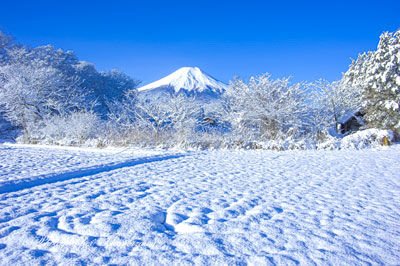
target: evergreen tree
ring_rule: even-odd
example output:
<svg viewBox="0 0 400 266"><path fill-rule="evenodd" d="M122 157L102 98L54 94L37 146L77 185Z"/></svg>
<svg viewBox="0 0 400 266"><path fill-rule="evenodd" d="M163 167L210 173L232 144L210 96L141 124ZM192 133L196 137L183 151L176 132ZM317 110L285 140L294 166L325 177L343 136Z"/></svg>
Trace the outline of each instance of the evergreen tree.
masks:
<svg viewBox="0 0 400 266"><path fill-rule="evenodd" d="M373 127L393 130L400 134L400 29L394 33L384 32L380 37L380 41L377 50L359 55L357 61L353 61L348 70L343 76L342 83L347 84L354 88L362 88L363 108L366 113L365 118L368 127Z"/></svg>

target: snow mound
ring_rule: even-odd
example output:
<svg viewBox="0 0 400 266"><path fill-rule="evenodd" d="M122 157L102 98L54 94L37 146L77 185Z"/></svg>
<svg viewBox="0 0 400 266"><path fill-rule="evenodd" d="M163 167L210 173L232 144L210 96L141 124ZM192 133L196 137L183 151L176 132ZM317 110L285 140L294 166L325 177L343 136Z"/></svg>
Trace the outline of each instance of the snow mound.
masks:
<svg viewBox="0 0 400 266"><path fill-rule="evenodd" d="M166 92L170 94L176 94L183 91L189 94L204 94L218 96L224 92L228 86L226 84L219 81L210 76L201 70L197 67L183 67L169 75L159 80L137 89L140 92Z"/></svg>
<svg viewBox="0 0 400 266"><path fill-rule="evenodd" d="M376 146L383 145L381 146L389 145L394 139L394 133L390 130L384 130L378 129L372 128L374 129L369 129L357 132L348 136L344 137L341 142L341 148L349 148L360 149L365 148L371 146ZM386 137L386 143L384 142Z"/></svg>

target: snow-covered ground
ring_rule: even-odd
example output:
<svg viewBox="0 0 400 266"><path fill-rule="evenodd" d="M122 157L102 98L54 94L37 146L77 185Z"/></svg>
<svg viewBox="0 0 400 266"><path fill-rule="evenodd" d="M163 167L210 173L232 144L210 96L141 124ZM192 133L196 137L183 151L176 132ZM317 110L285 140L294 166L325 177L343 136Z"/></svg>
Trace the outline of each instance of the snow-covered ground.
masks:
<svg viewBox="0 0 400 266"><path fill-rule="evenodd" d="M101 265L106 264L129 265L189 265L193 264L214 265L292 265L400 265L400 146L360 150L283 152L263 151L220 151L186 152L126 150L99 151L79 149L68 149L13 145L0 145L0 265Z"/></svg>

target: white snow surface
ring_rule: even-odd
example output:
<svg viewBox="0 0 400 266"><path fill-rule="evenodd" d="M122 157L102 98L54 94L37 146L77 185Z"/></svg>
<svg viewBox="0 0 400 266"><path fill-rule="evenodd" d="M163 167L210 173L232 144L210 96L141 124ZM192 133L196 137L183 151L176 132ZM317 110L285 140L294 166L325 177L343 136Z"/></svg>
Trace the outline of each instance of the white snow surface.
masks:
<svg viewBox="0 0 400 266"><path fill-rule="evenodd" d="M189 92L203 93L206 92L212 94L220 95L227 87L227 85L219 81L208 75L201 70L197 67L182 67L171 74L159 80L137 89L140 92L157 90L156 91L162 90L171 91L177 93L183 90Z"/></svg>
<svg viewBox="0 0 400 266"><path fill-rule="evenodd" d="M115 150L107 151L14 145L0 145L0 265L7 265L247 265L399 265L400 258L400 147L396 145L384 148L358 150L282 152L268 151L203 151L199 152L135 150Z"/></svg>

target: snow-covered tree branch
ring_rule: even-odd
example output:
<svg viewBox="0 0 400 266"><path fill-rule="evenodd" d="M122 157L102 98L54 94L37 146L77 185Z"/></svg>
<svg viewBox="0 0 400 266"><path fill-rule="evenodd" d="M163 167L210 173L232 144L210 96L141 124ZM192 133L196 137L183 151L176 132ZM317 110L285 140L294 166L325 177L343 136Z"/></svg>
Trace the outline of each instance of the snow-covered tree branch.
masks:
<svg viewBox="0 0 400 266"><path fill-rule="evenodd" d="M400 30L394 33L385 32L381 35L377 50L359 55L358 59L351 64L348 71L343 75L342 83L362 91L363 107L366 114L365 118L369 127L377 127L387 129L391 129L400 132Z"/></svg>
<svg viewBox="0 0 400 266"><path fill-rule="evenodd" d="M307 111L307 106L304 101L306 93L305 87L301 84L290 85L289 79L280 79L274 80L270 78L270 75L266 74L258 77L251 77L248 85L239 79L235 79L230 85L224 96L226 111L230 116L229 120L235 133L249 140L256 139L262 139L266 140L300 136L300 132L304 130L304 121Z"/></svg>

